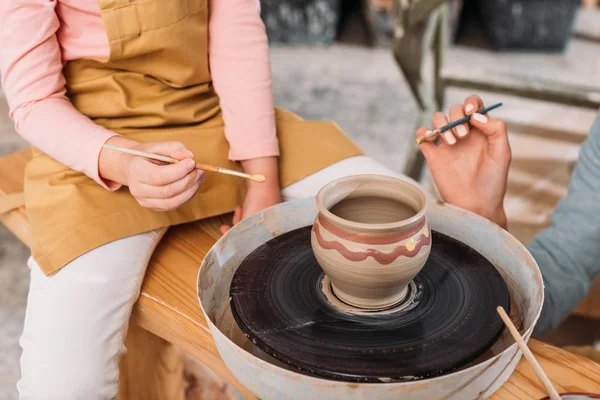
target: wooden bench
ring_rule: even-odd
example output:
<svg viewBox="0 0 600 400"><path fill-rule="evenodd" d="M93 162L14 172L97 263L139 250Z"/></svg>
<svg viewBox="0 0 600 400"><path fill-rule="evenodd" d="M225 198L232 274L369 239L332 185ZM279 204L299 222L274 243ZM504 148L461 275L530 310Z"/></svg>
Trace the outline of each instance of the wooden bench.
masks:
<svg viewBox="0 0 600 400"><path fill-rule="evenodd" d="M256 399L231 373L220 358L198 303L195 286L198 269L204 256L220 236L219 227L229 219L229 215L172 228L164 238L151 259L139 298L132 315L127 343L128 353L122 362L120 400L185 399L182 381L183 364L174 346L201 362L249 399ZM557 388L561 392L585 391L600 393L600 366L584 358L533 340L530 345ZM545 396L543 388L526 362L522 360L508 382L494 395L493 399L538 399ZM30 154L26 151L0 157L0 196L22 191L25 165ZM25 244L29 243L28 223L25 209L20 209L0 216L0 220ZM215 396L203 398L216 400Z"/></svg>

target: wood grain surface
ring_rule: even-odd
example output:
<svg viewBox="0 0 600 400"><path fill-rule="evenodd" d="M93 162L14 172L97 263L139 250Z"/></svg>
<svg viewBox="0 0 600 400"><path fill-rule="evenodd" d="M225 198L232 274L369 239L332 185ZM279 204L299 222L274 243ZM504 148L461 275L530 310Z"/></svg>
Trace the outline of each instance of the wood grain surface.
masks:
<svg viewBox="0 0 600 400"><path fill-rule="evenodd" d="M131 323L128 331L126 343L127 352L120 362L119 393L117 400L186 400L185 391L187 384L184 378L184 361L181 354L173 345L161 338Z"/></svg>
<svg viewBox="0 0 600 400"><path fill-rule="evenodd" d="M529 340L529 347L559 393L580 392L600 394L600 366L589 359L579 356L535 340ZM540 399L547 396L542 385L537 379L533 370L523 357L508 381L502 388L493 395L491 399L521 400Z"/></svg>
<svg viewBox="0 0 600 400"><path fill-rule="evenodd" d="M174 344L206 365L220 377L234 386L249 399L256 399L230 372L220 357L199 306L195 288L198 269L205 255L220 236L219 226L230 220L228 215L172 228L158 247L149 265L140 296L132 316L132 322L165 340ZM590 360L531 339L530 345L533 352L559 392L585 392L600 393L600 366ZM539 399L545 397L543 388L526 362L523 358L509 380L491 399ZM30 152L21 152L0 158L0 195L23 191L23 171ZM20 209L0 217L1 221L25 243L29 245L29 233L25 211ZM165 349L164 360L153 360L164 365L166 369L180 368L177 360L169 364L170 350Z"/></svg>

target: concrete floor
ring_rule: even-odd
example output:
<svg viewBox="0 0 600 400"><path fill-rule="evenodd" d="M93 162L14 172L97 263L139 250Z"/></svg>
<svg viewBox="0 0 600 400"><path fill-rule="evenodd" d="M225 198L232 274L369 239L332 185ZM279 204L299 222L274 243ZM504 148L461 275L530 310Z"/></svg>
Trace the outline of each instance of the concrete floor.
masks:
<svg viewBox="0 0 600 400"><path fill-rule="evenodd" d="M316 48L306 49L273 48L272 53L274 88L276 105L292 110L307 119L334 120L370 155L391 168L400 171L404 165L418 115L417 107L388 50L336 45L325 49ZM0 225L0 400L12 400L17 398L15 385L20 376L19 363L20 351L18 340L22 327L28 289L27 249ZM27 145L15 134L7 115L7 105L0 92L0 155L12 152ZM514 111L507 105L502 114L503 118L513 115L518 119L531 120L533 115L519 114L519 110L536 110L536 117L544 121L542 125L552 122L548 115L564 115L564 107L557 112L552 109L537 106L530 108L523 101L513 100ZM581 121L587 131L595 112L577 114L571 121ZM471 92L450 92L450 101L460 101ZM575 343L563 334L554 338L561 344ZM495 96L490 96L488 102L495 102Z"/></svg>

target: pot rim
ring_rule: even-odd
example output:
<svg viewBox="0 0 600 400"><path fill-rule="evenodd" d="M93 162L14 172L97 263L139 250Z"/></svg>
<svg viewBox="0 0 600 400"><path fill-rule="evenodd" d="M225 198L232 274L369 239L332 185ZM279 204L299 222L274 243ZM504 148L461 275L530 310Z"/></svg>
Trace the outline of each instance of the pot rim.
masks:
<svg viewBox="0 0 600 400"><path fill-rule="evenodd" d="M318 211L329 221L342 228L367 232L384 231L390 231L408 227L414 224L424 218L427 212L428 206L427 196L418 186L410 182L401 179L383 175L369 174L362 174L339 178L330 182L321 188L316 196L316 202ZM397 186L412 189L417 195L421 205L419 211L413 216L409 218L395 222L374 224L355 222L337 216L330 211L325 205L324 200L325 196L331 192L335 186L345 183L349 181L378 181L396 185Z"/></svg>

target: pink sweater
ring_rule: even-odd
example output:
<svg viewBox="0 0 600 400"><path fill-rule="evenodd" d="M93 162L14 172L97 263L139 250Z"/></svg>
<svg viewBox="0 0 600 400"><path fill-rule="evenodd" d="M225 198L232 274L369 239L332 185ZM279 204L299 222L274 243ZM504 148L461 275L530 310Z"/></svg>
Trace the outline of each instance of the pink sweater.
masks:
<svg viewBox="0 0 600 400"><path fill-rule="evenodd" d="M106 57L109 53L109 47L97 0L0 0L0 70L2 74L2 85L8 100L11 118L15 121L16 130L34 146L71 168L82 172L103 186L115 190L118 186L99 178L98 159L102 144L116 134L98 125L75 109L65 95L65 80L62 74L62 67L66 61L88 57ZM275 130L270 64L267 38L260 14L259 0L209 0L210 19L209 24L209 58L213 82L220 99L225 125L225 134L230 144L229 158L239 160L280 155Z"/></svg>

